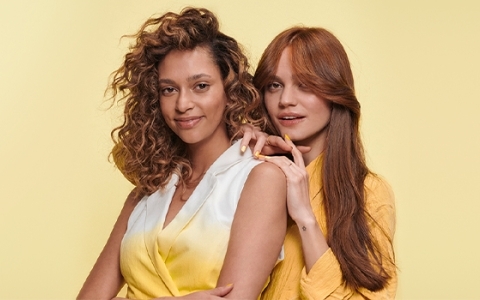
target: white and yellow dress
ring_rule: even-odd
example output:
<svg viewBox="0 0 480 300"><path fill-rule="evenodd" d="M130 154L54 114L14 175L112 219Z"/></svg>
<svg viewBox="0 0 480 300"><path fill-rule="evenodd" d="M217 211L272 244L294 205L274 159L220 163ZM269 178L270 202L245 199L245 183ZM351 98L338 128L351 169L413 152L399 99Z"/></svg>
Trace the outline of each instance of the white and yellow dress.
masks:
<svg viewBox="0 0 480 300"><path fill-rule="evenodd" d="M227 249L231 225L244 184L250 172L260 161L254 159L249 149L242 155L239 141L223 153L210 167L188 200L172 221L163 229L163 224L178 181L178 176L174 175L165 188L143 198L134 209L129 219L127 229L121 245L121 271L128 286L127 297L141 299L165 296L181 296L192 292L215 288Z"/></svg>

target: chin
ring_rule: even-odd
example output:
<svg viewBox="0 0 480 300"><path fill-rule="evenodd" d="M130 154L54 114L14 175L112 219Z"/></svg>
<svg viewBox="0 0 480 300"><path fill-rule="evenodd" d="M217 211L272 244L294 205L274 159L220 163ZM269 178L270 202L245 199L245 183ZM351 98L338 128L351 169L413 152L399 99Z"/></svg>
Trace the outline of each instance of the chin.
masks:
<svg viewBox="0 0 480 300"><path fill-rule="evenodd" d="M182 141L187 144L195 144L199 142L199 141L198 137L186 136L179 136Z"/></svg>

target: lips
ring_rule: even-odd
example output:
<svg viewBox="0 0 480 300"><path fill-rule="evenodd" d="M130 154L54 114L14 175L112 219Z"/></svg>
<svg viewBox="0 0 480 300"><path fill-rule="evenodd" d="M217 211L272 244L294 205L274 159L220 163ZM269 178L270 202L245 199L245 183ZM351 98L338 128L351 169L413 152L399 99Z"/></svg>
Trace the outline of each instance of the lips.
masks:
<svg viewBox="0 0 480 300"><path fill-rule="evenodd" d="M280 124L284 126L292 126L297 124L303 121L305 118L304 116L296 113L282 113L277 116L277 119Z"/></svg>
<svg viewBox="0 0 480 300"><path fill-rule="evenodd" d="M188 129L192 128L199 123L202 117L187 117L185 118L174 118L175 122L179 128L184 129Z"/></svg>

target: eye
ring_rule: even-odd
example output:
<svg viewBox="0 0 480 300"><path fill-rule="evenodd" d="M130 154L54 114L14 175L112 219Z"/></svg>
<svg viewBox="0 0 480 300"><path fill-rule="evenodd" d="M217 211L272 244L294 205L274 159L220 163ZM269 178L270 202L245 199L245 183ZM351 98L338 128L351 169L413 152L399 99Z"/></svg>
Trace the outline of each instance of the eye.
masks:
<svg viewBox="0 0 480 300"><path fill-rule="evenodd" d="M163 87L165 88L161 88L161 93L163 96L167 96L171 95L176 92L176 89L173 87Z"/></svg>
<svg viewBox="0 0 480 300"><path fill-rule="evenodd" d="M267 85L267 90L271 92L273 92L281 88L283 86L278 82L272 82L268 84Z"/></svg>
<svg viewBox="0 0 480 300"><path fill-rule="evenodd" d="M201 92L206 91L209 89L210 85L206 83L201 83L197 84L194 88L196 90Z"/></svg>
<svg viewBox="0 0 480 300"><path fill-rule="evenodd" d="M300 89L306 92L310 92L311 90L308 85L307 85L303 83L299 83L298 85L299 89Z"/></svg>

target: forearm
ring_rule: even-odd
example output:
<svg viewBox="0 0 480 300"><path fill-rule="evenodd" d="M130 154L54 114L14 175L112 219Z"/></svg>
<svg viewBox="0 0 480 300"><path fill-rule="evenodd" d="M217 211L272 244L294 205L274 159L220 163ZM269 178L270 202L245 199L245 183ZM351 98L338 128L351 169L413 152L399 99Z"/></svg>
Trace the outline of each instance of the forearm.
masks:
<svg viewBox="0 0 480 300"><path fill-rule="evenodd" d="M321 256L329 249L326 239L315 217L312 212L308 216L296 221L301 238L302 242L302 248L306 271L308 273Z"/></svg>

